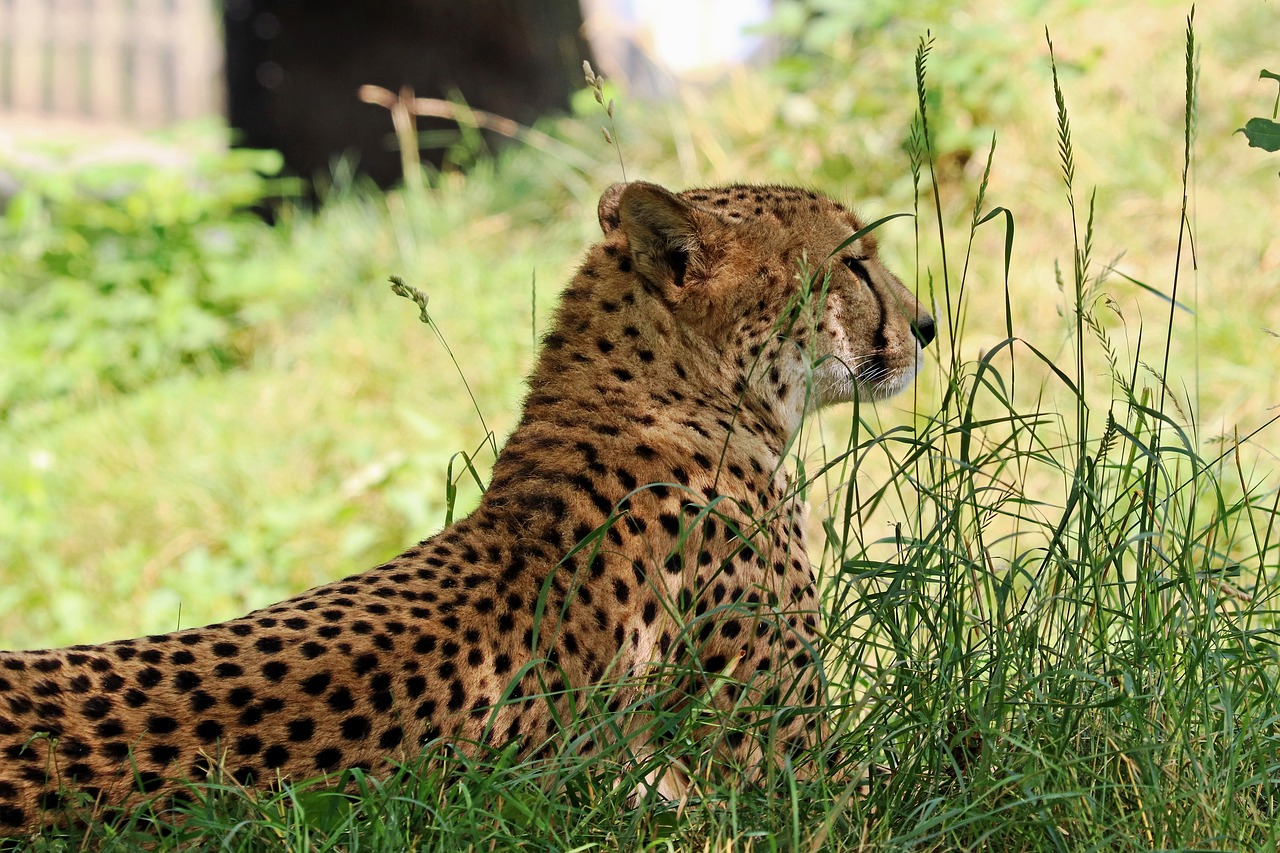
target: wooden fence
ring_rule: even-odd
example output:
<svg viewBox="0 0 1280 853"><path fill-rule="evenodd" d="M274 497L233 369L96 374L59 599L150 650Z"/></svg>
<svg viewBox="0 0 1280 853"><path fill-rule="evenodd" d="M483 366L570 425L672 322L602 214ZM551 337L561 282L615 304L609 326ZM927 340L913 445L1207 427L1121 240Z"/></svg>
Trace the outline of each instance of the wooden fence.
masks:
<svg viewBox="0 0 1280 853"><path fill-rule="evenodd" d="M150 127L222 111L220 28L212 0L0 0L0 119L13 120L24 118L69 119Z"/></svg>

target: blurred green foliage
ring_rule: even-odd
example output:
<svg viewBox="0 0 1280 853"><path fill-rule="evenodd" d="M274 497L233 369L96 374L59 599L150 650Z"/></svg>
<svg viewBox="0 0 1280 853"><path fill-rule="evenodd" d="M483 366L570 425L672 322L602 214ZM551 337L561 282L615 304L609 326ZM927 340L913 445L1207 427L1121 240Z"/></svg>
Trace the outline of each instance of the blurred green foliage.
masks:
<svg viewBox="0 0 1280 853"><path fill-rule="evenodd" d="M941 167L964 166L976 151L986 152L993 130L1007 121L1017 105L1017 91L1009 85L1008 67L1017 64L1028 46L1007 20L1031 17L1046 5L1046 0L1021 0L979 13L947 0L928 0L907 4L887 0L779 0L766 31L783 41L783 55L772 71L793 93L779 117L787 125L836 119L862 122L879 117L889 117L897 146L907 149L912 103L902 97L908 70L900 60L930 28L946 32L949 43L965 47L930 68L930 88L927 93L930 116L936 116L935 153ZM854 152L830 151L822 179L837 182L849 180L864 163Z"/></svg>
<svg viewBox="0 0 1280 853"><path fill-rule="evenodd" d="M259 307L280 297L261 281L241 275L237 267L252 253L263 224L249 209L280 188L270 176L278 172L282 160L274 151L218 150L221 146L188 146L180 157L157 160L145 146L118 157L76 159L54 148L20 163L0 163L0 168L17 188L0 215L0 351L5 352L6 368L0 375L0 417L28 401L86 400L105 392L135 390L199 360L223 366L240 361L247 351L246 333Z"/></svg>

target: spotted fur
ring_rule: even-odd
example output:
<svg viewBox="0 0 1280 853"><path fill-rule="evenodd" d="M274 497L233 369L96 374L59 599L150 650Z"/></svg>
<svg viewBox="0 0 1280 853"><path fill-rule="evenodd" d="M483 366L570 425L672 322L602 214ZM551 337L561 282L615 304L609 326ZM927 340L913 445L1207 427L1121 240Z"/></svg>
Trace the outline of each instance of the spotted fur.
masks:
<svg viewBox="0 0 1280 853"><path fill-rule="evenodd" d="M383 774L431 742L513 744L528 758L554 747L569 693L608 681L621 683L613 707L653 692L666 663L705 674L686 694L719 679L718 704L739 710L818 701L818 602L805 546L804 506L790 497L782 466L784 446L807 412L832 402L885 397L910 383L933 332L933 319L879 262L871 236L847 242L863 224L842 206L810 190L744 185L673 193L651 184L631 183L606 190L598 211L604 239L592 247L564 295L531 379L522 418L496 462L490 486L475 513L382 565L230 621L163 635L55 650L0 653L0 835L29 832L54 817L70 791L107 806L221 773L250 786L305 779L356 766ZM726 744L751 763L767 757L736 734ZM780 732L795 743L812 724Z"/></svg>

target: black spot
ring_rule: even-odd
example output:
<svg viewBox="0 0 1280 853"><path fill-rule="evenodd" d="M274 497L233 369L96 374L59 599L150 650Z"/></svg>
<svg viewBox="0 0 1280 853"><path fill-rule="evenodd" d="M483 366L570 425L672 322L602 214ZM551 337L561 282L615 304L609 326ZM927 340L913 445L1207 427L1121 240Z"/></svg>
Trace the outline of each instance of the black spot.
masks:
<svg viewBox="0 0 1280 853"><path fill-rule="evenodd" d="M276 769L281 767L287 763L289 756L289 752L287 748L278 744L274 744L266 749L262 754L262 761L264 766L268 769Z"/></svg>
<svg viewBox="0 0 1280 853"><path fill-rule="evenodd" d="M140 671L136 676L136 680L139 686L145 688L150 688L159 684L163 676L160 670L154 667L149 666Z"/></svg>
<svg viewBox="0 0 1280 853"><path fill-rule="evenodd" d="M308 741L312 738L314 731L314 721L309 718L300 718L287 723L288 739L293 742L304 742Z"/></svg>
<svg viewBox="0 0 1280 853"><path fill-rule="evenodd" d="M303 691L309 695L316 696L322 694L328 687L332 678L329 673L319 673L304 680L301 684Z"/></svg>
<svg viewBox="0 0 1280 853"><path fill-rule="evenodd" d="M384 750L388 750L393 749L401 743L403 738L403 729L399 726L395 726L383 732L379 739L379 747Z"/></svg>
<svg viewBox="0 0 1280 853"><path fill-rule="evenodd" d="M59 743L59 751L66 757L73 759L79 759L84 758L92 754L93 748L83 741L72 739L65 739Z"/></svg>
<svg viewBox="0 0 1280 853"><path fill-rule="evenodd" d="M448 708L452 711L456 711L461 709L465 703L465 692L462 687L461 682L455 679L449 685L450 694L448 702Z"/></svg>
<svg viewBox="0 0 1280 853"><path fill-rule="evenodd" d="M99 723L95 728L95 733L97 737L104 739L116 738L124 734L124 726L119 720L111 719Z"/></svg>
<svg viewBox="0 0 1280 853"><path fill-rule="evenodd" d="M282 641L279 638L271 636L265 636L258 639L255 644L255 647L258 651L269 654L280 651L283 645Z"/></svg>
<svg viewBox="0 0 1280 853"><path fill-rule="evenodd" d="M343 712L348 711L355 707L355 701L350 692L346 687L339 687L332 692L328 698L327 703L332 710L339 712Z"/></svg>
<svg viewBox="0 0 1280 853"><path fill-rule="evenodd" d="M255 735L250 734L241 737L237 740L235 749L237 753L242 756L249 756L257 754L261 749L262 746L261 739Z"/></svg>
<svg viewBox="0 0 1280 853"><path fill-rule="evenodd" d="M687 612L694 604L694 594L692 590L685 588L680 590L677 599L678 608L683 612Z"/></svg>
<svg viewBox="0 0 1280 853"><path fill-rule="evenodd" d="M315 642L306 642L300 648L303 657L307 659L314 659L322 655L327 651L327 647Z"/></svg>
<svg viewBox="0 0 1280 853"><path fill-rule="evenodd" d="M123 742L123 740L110 740L110 742L102 744L102 753L112 761L123 761L129 757L129 744Z"/></svg>
<svg viewBox="0 0 1280 853"><path fill-rule="evenodd" d="M268 681L275 682L282 680L289 670L288 664L282 661L274 660L263 665L261 671L263 675Z"/></svg>
<svg viewBox="0 0 1280 853"><path fill-rule="evenodd" d="M630 594L630 588L621 578L615 578L614 583L614 591L615 597L620 604L625 604L629 600Z"/></svg>
<svg viewBox="0 0 1280 853"><path fill-rule="evenodd" d="M371 734L371 724L369 719L364 716L353 716L344 719L341 724L341 728L342 736L348 740L364 740Z"/></svg>
<svg viewBox="0 0 1280 853"><path fill-rule="evenodd" d="M210 719L206 719L197 724L194 731L197 736L206 744L216 741L223 734L223 728L220 722Z"/></svg>
<svg viewBox="0 0 1280 853"><path fill-rule="evenodd" d="M216 677L223 679L237 678L243 675L243 668L238 664L223 662L214 667L214 673Z"/></svg>
<svg viewBox="0 0 1280 853"><path fill-rule="evenodd" d="M335 769L341 764L343 757L341 750L334 748L326 748L318 753L315 759L314 766L318 769L324 771Z"/></svg>
<svg viewBox="0 0 1280 853"><path fill-rule="evenodd" d="M225 642L214 643L211 650L215 656L227 658L239 656L239 647L233 643Z"/></svg>
<svg viewBox="0 0 1280 853"><path fill-rule="evenodd" d="M191 696L189 702L192 713L201 713L217 704L213 696L205 691L201 690L197 690Z"/></svg>
<svg viewBox="0 0 1280 853"><path fill-rule="evenodd" d="M35 710L38 716L45 721L52 719L60 719L65 716L66 711L61 704L50 702L41 702L35 706ZM51 733L57 733L52 731L52 727L49 726Z"/></svg>
<svg viewBox="0 0 1280 853"><path fill-rule="evenodd" d="M180 749L175 745L166 743L162 743L151 746L148 751L151 762L163 766L168 764L175 760L181 753Z"/></svg>
<svg viewBox="0 0 1280 853"><path fill-rule="evenodd" d="M381 690L373 693L370 697L370 701L376 711L383 712L390 710L394 702L393 696L390 690Z"/></svg>
<svg viewBox="0 0 1280 853"><path fill-rule="evenodd" d="M112 703L109 698L100 696L95 696L86 700L82 706L81 711L82 715L88 719L93 720L100 719L106 716L110 711L112 707Z"/></svg>
<svg viewBox="0 0 1280 853"><path fill-rule="evenodd" d="M177 728L178 724L174 718L161 715L151 715L147 721L147 731L152 734L167 734L172 732Z"/></svg>

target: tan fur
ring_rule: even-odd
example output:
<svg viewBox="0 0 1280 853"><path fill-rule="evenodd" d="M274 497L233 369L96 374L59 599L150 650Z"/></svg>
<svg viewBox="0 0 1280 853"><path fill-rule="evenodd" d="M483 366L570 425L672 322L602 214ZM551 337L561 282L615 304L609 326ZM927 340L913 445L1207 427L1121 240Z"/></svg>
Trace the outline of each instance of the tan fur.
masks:
<svg viewBox="0 0 1280 853"><path fill-rule="evenodd" d="M0 653L0 835L34 831L75 790L104 805L224 772L247 784L267 785L280 776L299 780L354 766L382 773L434 739L518 746L531 757L561 741L552 709L567 710L566 692L619 681L614 706L659 689L664 662L684 666L687 695L731 675L715 702L725 708L813 704L818 699L818 603L804 542L803 506L790 499L782 467L783 446L806 412L829 403L886 396L910 383L933 321L877 259L869 237L828 256L862 225L849 211L816 193L788 188L741 186L673 193L635 182L606 190L598 210L603 233L567 289L529 385L523 416L495 465L491 485L475 513L387 563L229 622L154 637L45 651ZM730 737L729 749L745 762L759 762L766 747ZM788 724L779 733L795 744L813 724Z"/></svg>

